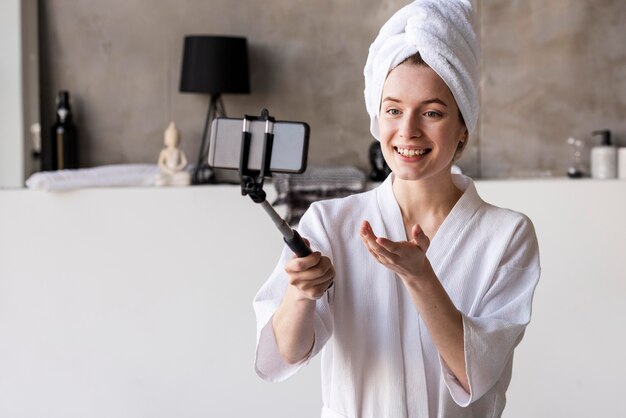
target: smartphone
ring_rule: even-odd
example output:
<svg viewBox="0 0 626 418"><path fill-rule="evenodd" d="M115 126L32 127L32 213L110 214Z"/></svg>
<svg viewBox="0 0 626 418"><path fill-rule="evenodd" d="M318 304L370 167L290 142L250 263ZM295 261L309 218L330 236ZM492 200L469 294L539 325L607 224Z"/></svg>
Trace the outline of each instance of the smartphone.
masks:
<svg viewBox="0 0 626 418"><path fill-rule="evenodd" d="M298 174L304 172L306 168L310 128L307 123L291 121L274 121L273 126L274 139L270 161L270 173L293 173ZM221 169L239 170L242 140L243 119L218 117L212 122L211 130L208 163L212 168ZM248 169L260 171L262 158L266 124L264 120L250 120L248 130L251 135Z"/></svg>

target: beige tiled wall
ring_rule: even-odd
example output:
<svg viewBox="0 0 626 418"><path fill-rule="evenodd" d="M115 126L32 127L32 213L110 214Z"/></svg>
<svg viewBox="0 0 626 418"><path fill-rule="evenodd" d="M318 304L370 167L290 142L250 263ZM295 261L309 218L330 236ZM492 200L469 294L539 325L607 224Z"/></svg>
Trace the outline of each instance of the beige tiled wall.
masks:
<svg viewBox="0 0 626 418"><path fill-rule="evenodd" d="M246 1L218 0L112 0L106 3L82 0L42 0L43 123L51 123L55 91L64 88L72 92L81 136L81 158L85 166L113 163L155 162L161 147L163 131L170 120L175 120L183 133L183 147L191 158L195 156L209 97L177 92L183 41L185 34L217 34L247 36L250 50L252 95L223 97L229 116L257 113L265 106L280 119L308 120L313 131L309 159L311 164L351 164L367 169L367 150L372 140L363 101L362 71L369 45L383 22L406 1L392 0ZM585 139L592 129L612 128L622 140L626 133L626 36L626 2L615 0L483 0L478 8L483 48L482 117L479 130L460 163L471 175L489 177L540 175L548 171L561 176L570 157L565 141L571 134Z"/></svg>

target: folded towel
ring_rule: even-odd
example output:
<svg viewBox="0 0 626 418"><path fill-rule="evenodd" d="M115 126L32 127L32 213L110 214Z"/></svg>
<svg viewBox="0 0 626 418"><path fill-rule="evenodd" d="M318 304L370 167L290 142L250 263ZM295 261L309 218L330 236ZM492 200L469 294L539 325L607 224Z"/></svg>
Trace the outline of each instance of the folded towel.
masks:
<svg viewBox="0 0 626 418"><path fill-rule="evenodd" d="M473 25L472 9L470 0L416 0L398 11L383 25L377 37L370 47L367 62L364 70L366 107L371 119L370 129L373 136L379 140L378 119L384 82L389 72L411 55L419 52L423 60L440 76L450 89L462 114L469 133L473 132L477 123L479 108L478 93L479 71L479 44Z"/></svg>
<svg viewBox="0 0 626 418"><path fill-rule="evenodd" d="M39 172L31 175L26 182L26 186L30 189L37 190L54 191L93 187L122 186L154 186L155 182L155 177L160 171L158 166L153 164L125 164L121 165L110 165L84 169L72 169L55 171Z"/></svg>
<svg viewBox="0 0 626 418"><path fill-rule="evenodd" d="M285 174L273 174L273 183L277 191L277 198L273 205L287 204L286 221L292 225L296 224L311 204L316 201L347 196L356 193L364 191L366 187L366 177L364 173L355 167L345 166L341 167L309 167L305 173L297 175Z"/></svg>

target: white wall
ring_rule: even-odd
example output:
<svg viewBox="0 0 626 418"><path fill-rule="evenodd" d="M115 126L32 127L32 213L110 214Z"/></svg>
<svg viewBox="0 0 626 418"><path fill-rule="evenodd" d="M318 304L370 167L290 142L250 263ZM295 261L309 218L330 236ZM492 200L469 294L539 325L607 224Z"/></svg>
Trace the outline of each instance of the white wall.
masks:
<svg viewBox="0 0 626 418"><path fill-rule="evenodd" d="M39 122L39 83L37 29L37 0L2 0L0 4L0 152L0 188L8 188L23 187L26 177L37 168L30 156L32 146L29 128L31 124Z"/></svg>
<svg viewBox="0 0 626 418"><path fill-rule="evenodd" d="M0 187L18 187L23 184L24 158L23 154L22 97L21 24L21 13L20 0L5 0L0 3L0 49L2 58L0 62L0 109L0 177Z"/></svg>
<svg viewBox="0 0 626 418"><path fill-rule="evenodd" d="M273 267L281 247L281 238L263 211L231 185L177 189L104 189L54 194L21 190L0 192L0 417L22 418L125 417L317 417L321 409L318 360L286 383L273 385L259 380L252 371L255 330L251 299ZM527 213L537 226L544 274L536 293L533 320L517 352L505 418L616 417L622 413L619 403L626 367L626 330L622 321L626 290L626 276L623 267L626 201L626 182L540 180L534 181L478 182L478 189L487 200Z"/></svg>

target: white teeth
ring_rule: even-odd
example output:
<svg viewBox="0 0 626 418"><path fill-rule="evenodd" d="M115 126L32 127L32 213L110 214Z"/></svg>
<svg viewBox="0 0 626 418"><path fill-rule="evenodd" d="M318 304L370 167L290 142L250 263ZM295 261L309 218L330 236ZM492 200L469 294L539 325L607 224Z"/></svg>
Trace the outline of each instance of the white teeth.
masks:
<svg viewBox="0 0 626 418"><path fill-rule="evenodd" d="M406 157L412 157L418 155L422 155L426 153L425 149L418 150L410 149L406 149L398 147L396 149L398 153Z"/></svg>

